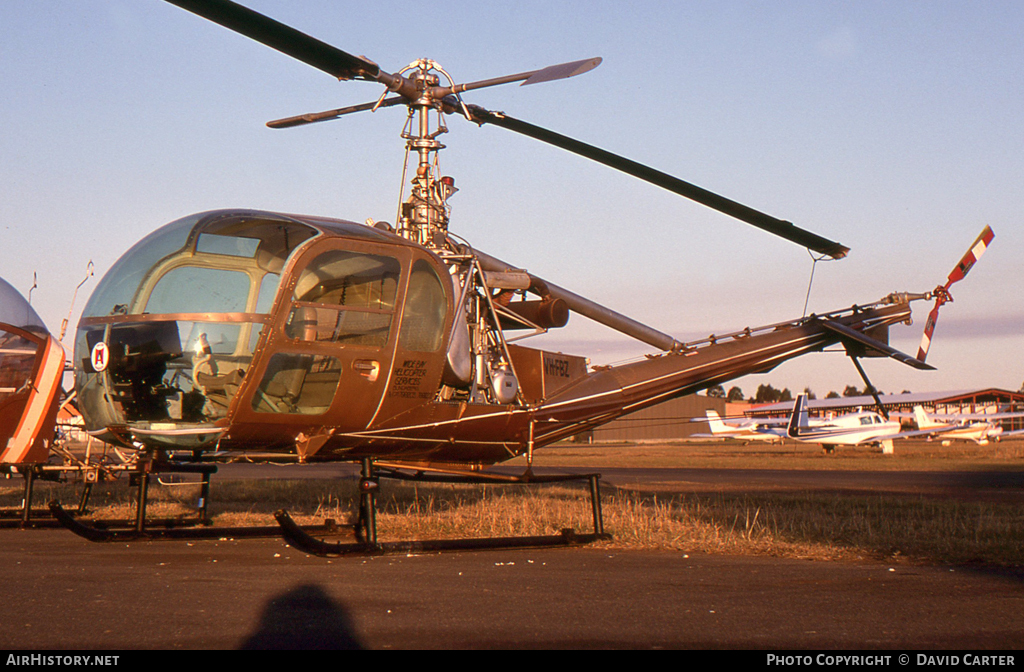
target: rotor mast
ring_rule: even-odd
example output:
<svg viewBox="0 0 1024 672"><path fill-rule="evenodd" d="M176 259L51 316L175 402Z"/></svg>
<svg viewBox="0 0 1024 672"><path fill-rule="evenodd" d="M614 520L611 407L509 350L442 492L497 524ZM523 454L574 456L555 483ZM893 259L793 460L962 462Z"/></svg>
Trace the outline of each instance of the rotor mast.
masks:
<svg viewBox="0 0 1024 672"><path fill-rule="evenodd" d="M418 157L410 195L402 204L397 228L400 235L427 248L438 249L444 247L449 221L450 211L446 200L456 191L453 178L438 176L438 152L446 147L437 138L448 131L443 119L444 104L438 93L449 89L439 87L441 74L448 80L450 86L455 85L446 72L431 59L419 59L398 74L414 85L419 94L408 103L409 116L402 134L407 146L406 164L412 152ZM436 126L431 129L431 113L437 116Z"/></svg>

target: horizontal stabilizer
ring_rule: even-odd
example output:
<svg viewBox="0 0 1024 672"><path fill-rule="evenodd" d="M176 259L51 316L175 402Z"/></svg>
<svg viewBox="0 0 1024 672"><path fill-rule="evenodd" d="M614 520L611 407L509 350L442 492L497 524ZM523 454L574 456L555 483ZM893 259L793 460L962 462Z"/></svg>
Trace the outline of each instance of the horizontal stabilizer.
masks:
<svg viewBox="0 0 1024 672"><path fill-rule="evenodd" d="M845 346L850 340L854 342L883 354L920 370L935 370L933 367L916 358L901 352L880 341L872 338L858 331L847 326L831 320L817 320L821 326L840 335Z"/></svg>

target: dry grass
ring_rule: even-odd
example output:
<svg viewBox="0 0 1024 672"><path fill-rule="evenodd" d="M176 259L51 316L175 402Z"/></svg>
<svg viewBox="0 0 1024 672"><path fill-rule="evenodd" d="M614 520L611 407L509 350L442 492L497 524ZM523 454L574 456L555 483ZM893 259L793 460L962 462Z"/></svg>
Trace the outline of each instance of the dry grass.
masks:
<svg viewBox="0 0 1024 672"><path fill-rule="evenodd" d="M694 493L652 494L603 487L602 503L605 529L614 536L607 548L656 548L709 553L760 554L818 559L903 558L925 562L1024 565L1024 513L1018 505L961 502L906 496L869 496L838 493ZM566 527L585 533L593 529L588 489L568 486L505 486L415 485L385 480L378 501L378 527L380 540L423 539L554 534ZM329 517L341 523L354 519L357 496L355 479L323 480L224 481L215 484L210 511L218 525L272 525L272 511L286 507L300 523L315 523ZM199 492L197 485L154 485L150 490L149 515L153 517L190 517ZM124 481L100 484L93 492L91 519L128 519L133 513L133 490ZM37 502L56 497L69 506L77 504L78 490L70 485L38 484ZM0 505L17 506L22 492L14 481L0 491Z"/></svg>
<svg viewBox="0 0 1024 672"><path fill-rule="evenodd" d="M977 562L1005 565L1024 565L1024 511L1017 505L887 494L775 492L697 493L677 482L651 493L603 487L604 528L614 539L603 544L612 548L655 548L714 553L764 554L825 559L884 558L903 557L921 561L949 563ZM1024 441L1013 440L982 447L962 442L945 448L940 442L906 441L897 443L895 455L883 455L873 448L844 449L826 456L817 447L793 443L777 446L704 443L595 445L562 444L538 452L538 463L548 467L571 466L597 470L620 466L758 469L931 470L1024 470ZM588 488L578 486L498 486L420 485L384 480L378 502L378 527L380 540L448 538L554 534L566 527L587 533L593 527ZM328 517L342 523L353 520L358 498L354 479L215 481L209 510L217 525L273 525L273 511L285 508L301 523L316 523ZM155 484L150 488L149 517L194 517L199 491L197 484ZM90 503L90 519L130 519L134 513L134 492L123 479L96 485ZM77 505L80 485L36 483L36 503L57 499L70 508ZM0 507L19 507L23 483L16 478L0 486Z"/></svg>

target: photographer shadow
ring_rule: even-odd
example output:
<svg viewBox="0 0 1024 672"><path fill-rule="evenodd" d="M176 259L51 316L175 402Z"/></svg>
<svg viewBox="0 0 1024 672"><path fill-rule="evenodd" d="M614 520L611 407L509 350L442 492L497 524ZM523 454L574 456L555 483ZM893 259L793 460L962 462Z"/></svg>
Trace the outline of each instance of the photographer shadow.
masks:
<svg viewBox="0 0 1024 672"><path fill-rule="evenodd" d="M241 646L241 650L357 650L363 648L356 638L349 618L343 607L332 600L323 589L314 585L302 585L270 600L263 611L258 628Z"/></svg>

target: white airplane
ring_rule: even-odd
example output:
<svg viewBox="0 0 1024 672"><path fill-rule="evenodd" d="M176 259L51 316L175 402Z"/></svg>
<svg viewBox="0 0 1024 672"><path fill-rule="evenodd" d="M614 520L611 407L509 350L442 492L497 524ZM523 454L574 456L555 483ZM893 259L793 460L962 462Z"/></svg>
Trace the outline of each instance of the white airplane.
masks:
<svg viewBox="0 0 1024 672"><path fill-rule="evenodd" d="M999 442L1000 438L1024 434L1024 430L1005 431L995 420L1007 418L1015 418L1022 417L1022 413L965 414L961 415L955 414L943 416L930 415L920 406L914 406L914 417L919 429L924 430L938 430L942 432L944 446L949 446L952 440L966 440L973 441L979 445L987 445L991 439Z"/></svg>
<svg viewBox="0 0 1024 672"><path fill-rule="evenodd" d="M706 416L711 432L691 435L695 438L728 438L740 440L745 442L756 441L767 441L773 443L779 443L785 438L785 434L776 427L770 426L773 422L780 425L786 422L785 418L761 420L746 420L737 424L728 423L724 422L715 410L706 410ZM692 421L702 421L698 417Z"/></svg>
<svg viewBox="0 0 1024 672"><path fill-rule="evenodd" d="M930 430L902 431L900 422L883 418L879 413L872 411L863 411L842 415L828 421L809 421L806 405L807 399L806 395L800 394L797 399L785 435L796 441L820 444L826 452L833 452L836 445L858 445L867 444L881 446L883 453L890 454L894 452L893 439L930 434L943 433L943 430Z"/></svg>

